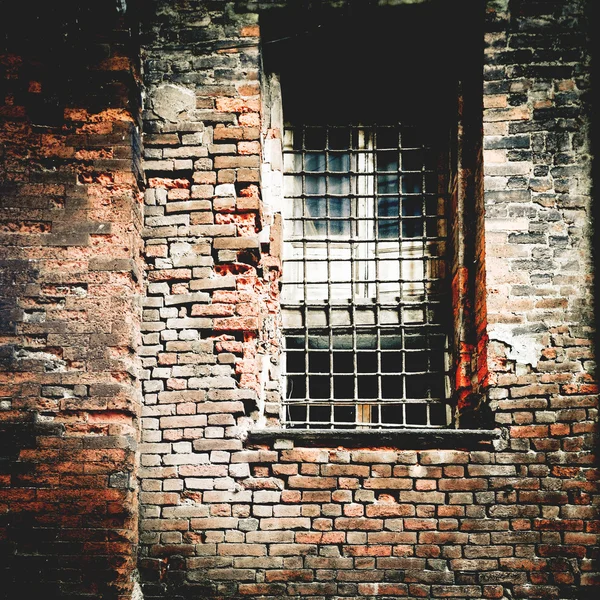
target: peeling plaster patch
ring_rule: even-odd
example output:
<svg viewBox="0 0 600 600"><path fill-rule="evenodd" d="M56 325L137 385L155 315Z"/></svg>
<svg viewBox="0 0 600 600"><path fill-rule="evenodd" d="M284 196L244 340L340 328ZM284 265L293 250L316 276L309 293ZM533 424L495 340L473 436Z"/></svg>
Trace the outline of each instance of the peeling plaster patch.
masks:
<svg viewBox="0 0 600 600"><path fill-rule="evenodd" d="M269 361L267 356L263 355L257 355L257 361L259 364L259 375L258 379L259 385L259 391L257 399L257 408L260 416L264 418L265 404L265 390L266 384L269 380Z"/></svg>
<svg viewBox="0 0 600 600"><path fill-rule="evenodd" d="M236 190L234 184L220 184L215 187L214 196L223 198L230 197L236 198Z"/></svg>
<svg viewBox="0 0 600 600"><path fill-rule="evenodd" d="M47 352L31 351L21 349L16 354L16 358L18 361L31 360L43 362L45 371L48 372L62 372L66 371L66 362L55 355Z"/></svg>
<svg viewBox="0 0 600 600"><path fill-rule="evenodd" d="M260 231L258 235L259 241L262 245L263 244L269 243L270 239L270 227L271 226L267 225Z"/></svg>
<svg viewBox="0 0 600 600"><path fill-rule="evenodd" d="M134 581L133 591L132 593L131 600L144 600L144 596L140 585L138 581L136 581L138 580Z"/></svg>
<svg viewBox="0 0 600 600"><path fill-rule="evenodd" d="M55 420L55 416L53 415L37 414L35 416L35 421L39 423L43 423L52 422Z"/></svg>
<svg viewBox="0 0 600 600"><path fill-rule="evenodd" d="M151 93L152 102L154 113L159 117L167 121L176 122L178 121L182 113L194 110L196 105L196 97L193 91L183 87L171 84L167 84L159 87Z"/></svg>
<svg viewBox="0 0 600 600"><path fill-rule="evenodd" d="M538 336L530 333L515 334L515 330L514 326L505 324L494 324L489 331L489 340L501 342L507 346L506 355L508 359L513 360L519 364L528 364L534 367L536 366L544 346L540 341Z"/></svg>
<svg viewBox="0 0 600 600"><path fill-rule="evenodd" d="M179 257L187 255L192 254L192 244L185 242L179 242L171 245L170 250L170 255L173 257Z"/></svg>

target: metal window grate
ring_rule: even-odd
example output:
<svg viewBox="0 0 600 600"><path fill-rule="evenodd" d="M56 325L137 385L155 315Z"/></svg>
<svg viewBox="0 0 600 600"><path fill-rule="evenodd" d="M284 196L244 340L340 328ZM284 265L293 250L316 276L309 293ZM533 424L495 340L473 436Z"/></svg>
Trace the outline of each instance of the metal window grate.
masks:
<svg viewBox="0 0 600 600"><path fill-rule="evenodd" d="M284 194L286 198L284 217L284 260L282 298L284 324L286 397L284 401L284 420L289 427L330 428L439 427L449 424L448 387L448 358L445 311L448 304L445 285L446 251L447 152L416 127L398 124L365 126L304 125L286 128L284 144Z"/></svg>

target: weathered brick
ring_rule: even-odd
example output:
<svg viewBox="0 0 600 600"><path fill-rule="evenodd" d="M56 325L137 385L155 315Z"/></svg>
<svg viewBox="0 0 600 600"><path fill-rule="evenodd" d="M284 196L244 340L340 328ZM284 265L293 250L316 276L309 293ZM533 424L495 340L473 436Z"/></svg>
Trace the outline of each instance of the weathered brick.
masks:
<svg viewBox="0 0 600 600"><path fill-rule="evenodd" d="M305 517L281 517L279 518L269 518L261 519L261 526L265 531L278 530L283 530L310 529L310 519Z"/></svg>
<svg viewBox="0 0 600 600"><path fill-rule="evenodd" d="M277 88L261 70L273 48L285 71L287 44L305 56L305 40L293 36L283 44L261 44L286 34L285 18L269 30L270 8L242 1L192 16L184 1L159 2L142 18L142 35L122 45L123 21L86 9L76 19L53 6L29 33L26 19L8 20L1 133L3 139L1 245L7 352L0 376L0 424L9 424L9 462L19 462L12 476L0 473L3 512L27 515L27 536L17 520L9 532L8 595L15 564L28 565L18 590L63 594L132 596L136 522L140 519L140 582L145 596L358 598L379 596L488 598L573 596L596 584L589 557L597 538L593 500L596 486L594 425L598 400L593 370L589 144L589 49L581 28L582 7L565 2L486 3L486 19L464 26L453 10L443 13L441 29L427 16L423 45L437 58L445 77L428 68L426 97L435 96L441 110L458 72L450 38L464 41L461 109L460 140L450 151L462 160L442 185L447 213L436 234L447 234L448 318L449 371L460 427L480 427L466 408L480 399L503 437L475 448L457 431L454 447L437 443L447 433L430 431L432 442L415 449L399 435L403 450L390 444L347 448L336 440L307 444L295 435L255 443L252 429L281 426L279 277L281 272L282 136ZM378 8L361 11L360 30L377 32L361 46L387 57L386 32L407 7L386 8L386 23L371 21ZM55 85L53 33L58 31L71 45L77 65L64 85ZM144 89L142 120L136 111L138 42L142 44ZM353 107L364 96L357 86L335 109ZM326 116L329 94L314 95L310 81L304 86ZM470 36L484 41L481 67L468 43ZM143 216L139 204L143 167L148 176ZM97 57L77 50L82 42L102 49ZM421 60L415 60L411 86L419 88ZM367 95L386 99L385 83L378 83ZM135 27L137 9L128 5L127 18ZM409 150L398 164L404 182ZM396 250L416 252L417 238ZM405 117L401 104L395 107L393 121ZM442 242L426 241L435 256ZM79 71L90 94L80 94ZM478 76L484 103L475 100ZM27 433L11 434L14 422ZM427 260L425 278L435 275ZM139 468L134 441L139 436Z"/></svg>

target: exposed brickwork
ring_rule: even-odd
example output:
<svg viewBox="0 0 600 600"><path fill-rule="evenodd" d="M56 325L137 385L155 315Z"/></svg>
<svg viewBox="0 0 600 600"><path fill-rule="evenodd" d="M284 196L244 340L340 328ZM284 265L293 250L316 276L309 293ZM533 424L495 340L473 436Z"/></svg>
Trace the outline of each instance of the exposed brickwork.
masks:
<svg viewBox="0 0 600 600"><path fill-rule="evenodd" d="M126 24L118 20L114 9L69 6L68 14L50 4L28 30L24 11L21 21L3 23L13 28L6 36L9 51L1 54L0 152L0 221L2 309L1 332L3 345L0 375L0 547L3 552L1 598L130 598L137 536L137 506L135 456L140 402L134 351L139 333L138 301L143 269L140 259L141 206L136 173L140 164L136 106L128 101L136 92Z"/></svg>
<svg viewBox="0 0 600 600"><path fill-rule="evenodd" d="M277 81L263 77L259 98L258 15L238 3L236 11L199 11L193 20L185 9L161 14L161 29L149 25L154 37L145 48L148 95L146 126L146 166L151 187L146 196L146 252L150 267L145 326L145 413L142 464L141 577L146 598L163 598L174 594L227 597L470 597L479 598L586 597L595 580L593 546L596 541L592 495L596 489L592 445L597 403L591 375L591 314L583 309L591 296L590 268L579 258L590 255L584 225L589 199L584 97L587 86L584 39L568 33L581 27L582 3L487 2L486 50L473 81L465 74L458 135L461 151L456 177L453 276L456 313L455 351L457 392L464 426L499 426L505 439L476 450L399 450L392 448L307 448L284 437L263 446L244 439L246 429L277 421L277 347L266 343L277 338L277 237L264 232L279 222L281 133ZM468 409L485 407L488 386L492 422ZM477 78L484 79L484 112L478 103ZM178 114L163 109L163 96L169 96Z"/></svg>
<svg viewBox="0 0 600 600"><path fill-rule="evenodd" d="M486 167L486 228L488 287L488 314L490 342L491 397L495 399L496 422L509 427L515 444L550 454L542 456L553 464L592 464L592 433L597 414L597 386L590 371L593 358L591 234L589 121L586 117L586 103L589 99L589 83L582 59L583 37L574 34L569 11L526 2L514 3L512 16L500 9L490 14L496 30L487 34L485 78L484 142ZM570 9L581 8L585 3L571 3Z"/></svg>
<svg viewBox="0 0 600 600"><path fill-rule="evenodd" d="M307 21L354 14L367 2L311 2L308 20L302 2L156 0L133 7L142 22L144 206L137 204L135 114L136 85L121 30L103 17L88 31L100 34L103 55L84 54L56 104L48 86L58 75L46 67L43 77L30 75L53 61L17 46L5 57L3 182L2 265L9 283L2 334L7 345L0 420L9 433L0 500L0 539L10 559L3 564L17 585L2 592L12 600L27 591L58 598L234 598L327 600L341 598L594 598L599 584L596 445L598 396L594 375L590 144L589 0L481 0L481 24L471 30L482 52L461 74L452 176L450 276L454 299L453 380L461 427L496 429L498 440L474 444L472 432L450 448L440 442L380 446L374 435L343 444L284 432L261 437L251 431L280 428L280 312L278 304L282 227L281 92L276 75L262 71L261 15L285 6ZM142 420L137 420L138 375L143 393ZM386 16L400 19L407 6L394 6ZM406 57L384 57L399 72ZM139 469L136 473L134 440L140 434ZM143 282L143 313L135 304ZM40 115L55 120L40 128ZM143 242L144 264L137 260Z"/></svg>

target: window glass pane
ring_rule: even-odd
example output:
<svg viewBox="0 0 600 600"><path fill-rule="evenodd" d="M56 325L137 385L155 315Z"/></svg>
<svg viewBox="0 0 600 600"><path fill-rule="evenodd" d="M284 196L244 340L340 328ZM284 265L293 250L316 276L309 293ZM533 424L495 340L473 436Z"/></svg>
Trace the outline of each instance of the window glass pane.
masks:
<svg viewBox="0 0 600 600"><path fill-rule="evenodd" d="M309 378L309 397L313 399L326 399L330 397L329 385L330 381L328 376L314 375Z"/></svg>
<svg viewBox="0 0 600 600"><path fill-rule="evenodd" d="M395 151L387 151L385 152L378 152L376 156L377 156L377 172L385 171L389 171L398 172L398 153Z"/></svg>
<svg viewBox="0 0 600 600"><path fill-rule="evenodd" d="M421 150L411 150L409 151L405 151L401 153L402 161L402 171L406 172L409 171L420 171L423 167L423 156Z"/></svg>
<svg viewBox="0 0 600 600"><path fill-rule="evenodd" d="M406 173L402 175L402 193L408 194L421 193L422 189L422 173Z"/></svg>
<svg viewBox="0 0 600 600"><path fill-rule="evenodd" d="M423 234L423 222L421 218L423 209L423 202L420 196L416 197L411 196L402 198L402 236L406 238L413 237L421 237Z"/></svg>
<svg viewBox="0 0 600 600"><path fill-rule="evenodd" d="M350 158L349 154L345 153L329 153L328 158L329 171L347 173L350 169Z"/></svg>
<svg viewBox="0 0 600 600"><path fill-rule="evenodd" d="M286 354L286 369L288 373L305 373L305 366L304 353L302 352L292 351L288 346L288 350Z"/></svg>
<svg viewBox="0 0 600 600"><path fill-rule="evenodd" d="M380 127L376 129L376 143L378 149L395 149L399 147L398 133L398 129L395 127Z"/></svg>
<svg viewBox="0 0 600 600"><path fill-rule="evenodd" d="M350 181L348 177L329 175L328 182L327 193L331 195L335 195L350 194ZM348 214L349 217L349 211Z"/></svg>
<svg viewBox="0 0 600 600"><path fill-rule="evenodd" d="M402 127L400 132L401 138L401 147L405 149L409 148L416 149L421 147L422 143L420 139L416 128L406 126L408 127Z"/></svg>
<svg viewBox="0 0 600 600"><path fill-rule="evenodd" d="M357 369L359 373L375 373L378 369L378 365L377 356L376 352L371 351L367 352L361 351L363 352L357 352Z"/></svg>
<svg viewBox="0 0 600 600"><path fill-rule="evenodd" d="M309 353L309 371L312 373L329 373L329 355L327 351L313 351Z"/></svg>
<svg viewBox="0 0 600 600"><path fill-rule="evenodd" d="M294 422L298 422L303 423L307 421L307 406L299 405L295 404L293 405L288 405L287 408L288 421L293 425Z"/></svg>
<svg viewBox="0 0 600 600"><path fill-rule="evenodd" d="M363 376L358 378L358 393L360 398L367 399L374 399L378 397L378 390L377 377L373 376Z"/></svg>
<svg viewBox="0 0 600 600"><path fill-rule="evenodd" d="M403 406L401 405L384 406L386 405L380 407L381 417L380 423L394 423L400 425L404 425Z"/></svg>
<svg viewBox="0 0 600 600"><path fill-rule="evenodd" d="M287 398L293 398L302 399L306 397L306 383L304 375L300 376L287 376Z"/></svg>
<svg viewBox="0 0 600 600"><path fill-rule="evenodd" d="M319 424L323 427L327 427L331 421L331 411L329 406L309 405L309 418L310 422L318 426Z"/></svg>
<svg viewBox="0 0 600 600"><path fill-rule="evenodd" d="M427 405L423 404L408 404L406 407L406 414L407 422L411 424L418 425L427 425Z"/></svg>
<svg viewBox="0 0 600 600"><path fill-rule="evenodd" d="M326 172L326 159L324 153L316 153L313 152L304 154L304 170L308 172ZM325 179L322 180L325 182Z"/></svg>
<svg viewBox="0 0 600 600"><path fill-rule="evenodd" d="M326 147L326 129L323 127L307 127L304 131L304 147L308 150L324 150ZM302 135L297 135L299 145L302 147ZM300 133L299 129L297 133Z"/></svg>
<svg viewBox="0 0 600 600"><path fill-rule="evenodd" d="M335 422L342 424L342 428L344 423L352 424L356 422L356 406L346 406L334 406L334 412Z"/></svg>
<svg viewBox="0 0 600 600"><path fill-rule="evenodd" d="M284 169L286 173L299 173L302 169L302 154L298 153L285 153L284 156Z"/></svg>
<svg viewBox="0 0 600 600"><path fill-rule="evenodd" d="M334 397L337 399L346 399L351 400L355 397L354 390L354 376L341 376L337 375L333 377L334 387Z"/></svg>
<svg viewBox="0 0 600 600"><path fill-rule="evenodd" d="M327 232L327 220L325 219L327 215L327 201L323 198L306 198L305 203L306 212L305 217L308 217L305 223L305 236L325 236Z"/></svg>
<svg viewBox="0 0 600 600"><path fill-rule="evenodd" d="M397 351L391 351L386 352L382 352L381 357L381 368L382 372L402 372L403 368L403 359L404 353Z"/></svg>
<svg viewBox="0 0 600 600"><path fill-rule="evenodd" d="M400 376L386 376L381 379L382 389L382 398L391 399L399 399L403 397L403 390L402 386L403 382L403 378Z"/></svg>
<svg viewBox="0 0 600 600"><path fill-rule="evenodd" d="M397 197L379 197L377 201L377 212L378 220L377 224L378 228L378 236L381 238L397 238L399 234L399 203Z"/></svg>
<svg viewBox="0 0 600 600"><path fill-rule="evenodd" d="M402 217L408 217L421 216L423 207L421 197L404 197L402 203Z"/></svg>
<svg viewBox="0 0 600 600"><path fill-rule="evenodd" d="M444 404L429 404L430 416L430 424L434 426L438 426L442 427L446 425L447 421L447 406Z"/></svg>
<svg viewBox="0 0 600 600"><path fill-rule="evenodd" d="M354 356L352 352L343 352L339 351L337 352L333 351L333 368L335 373L353 373L354 370L353 357Z"/></svg>
<svg viewBox="0 0 600 600"><path fill-rule="evenodd" d="M406 393L408 399L420 399L429 397L429 386L427 377L420 375L412 375L406 377Z"/></svg>

